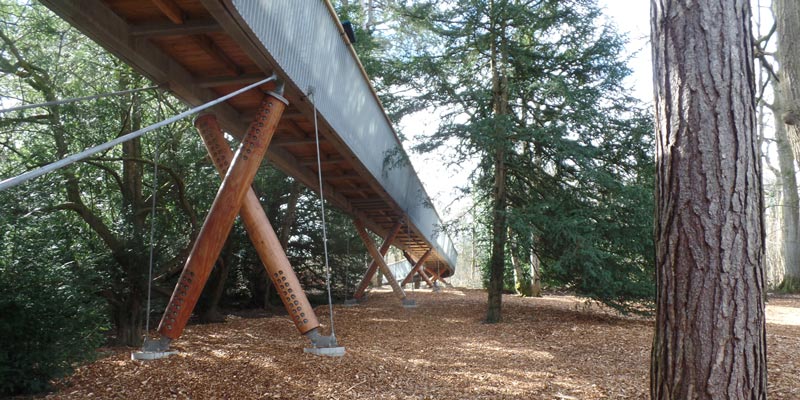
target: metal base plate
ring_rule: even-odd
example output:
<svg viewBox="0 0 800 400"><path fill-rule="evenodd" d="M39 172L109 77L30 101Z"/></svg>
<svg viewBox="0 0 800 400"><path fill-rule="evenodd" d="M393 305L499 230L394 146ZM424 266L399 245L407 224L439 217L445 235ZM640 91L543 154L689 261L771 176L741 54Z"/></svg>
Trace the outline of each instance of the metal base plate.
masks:
<svg viewBox="0 0 800 400"><path fill-rule="evenodd" d="M309 354L325 356L334 357L340 357L345 355L345 347L322 347L320 348L304 348L304 353L309 353Z"/></svg>
<svg viewBox="0 0 800 400"><path fill-rule="evenodd" d="M403 299L402 302L402 306L405 308L416 308L417 306L417 304L415 300L411 299Z"/></svg>
<svg viewBox="0 0 800 400"><path fill-rule="evenodd" d="M153 360L165 358L178 353L177 351L139 351L131 353L131 360Z"/></svg>

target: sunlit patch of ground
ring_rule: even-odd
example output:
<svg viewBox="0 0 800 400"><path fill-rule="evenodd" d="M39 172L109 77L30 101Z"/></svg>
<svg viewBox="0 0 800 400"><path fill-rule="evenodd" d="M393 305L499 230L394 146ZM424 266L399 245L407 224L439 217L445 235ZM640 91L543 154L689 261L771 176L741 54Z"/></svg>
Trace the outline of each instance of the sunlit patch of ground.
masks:
<svg viewBox="0 0 800 400"><path fill-rule="evenodd" d="M168 359L146 362L129 361L130 349L114 349L113 354L81 369L62 383L59 391L47 397L68 399L101 398L150 399L160 398L313 399L599 399L647 399L648 369L653 320L640 317L623 317L606 308L569 296L552 296L536 299L504 296L503 324L483 325L486 297L483 291L450 289L437 294L424 290L409 291L409 296L417 300L418 308L406 310L388 290L373 291L366 302L353 308L339 306L335 309L337 336L348 352L344 358L315 357L301 352L306 344L285 316L251 318L229 317L227 323L190 326L174 346L182 352ZM768 315L770 399L800 399L800 325L800 297L785 297L769 300ZM327 307L317 307L321 321L327 321Z"/></svg>
<svg viewBox="0 0 800 400"><path fill-rule="evenodd" d="M767 310L767 323L772 324L792 326L800 327L800 295L777 295L771 297L768 303Z"/></svg>

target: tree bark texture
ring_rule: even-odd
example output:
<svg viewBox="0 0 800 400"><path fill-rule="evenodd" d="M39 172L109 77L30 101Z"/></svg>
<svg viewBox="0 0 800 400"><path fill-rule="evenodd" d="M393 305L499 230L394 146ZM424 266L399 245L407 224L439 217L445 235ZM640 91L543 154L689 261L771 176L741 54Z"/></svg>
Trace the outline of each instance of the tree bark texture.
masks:
<svg viewBox="0 0 800 400"><path fill-rule="evenodd" d="M219 304L224 294L225 288L233 258L235 245L228 240L214 267L196 308L196 312L201 322L206 323L220 323L225 322L225 317L219 310ZM205 302L202 300L205 296Z"/></svg>
<svg viewBox="0 0 800 400"><path fill-rule="evenodd" d="M800 52L800 3L796 0L773 0L773 7L777 25L778 43L777 56L780 67L779 72L779 90L776 96L780 103L780 107L776 108L776 126L782 122L785 135L791 145L794 160L800 160L800 60L798 56ZM785 256L785 273L782 288L792 291L800 291L800 260L796 254L800 251L800 247L796 241L793 248L788 248L793 244L785 243L784 249L790 253ZM796 234L799 222L796 209L784 207L784 223L788 222L792 224ZM793 197L797 197L796 183ZM783 188L785 193L791 188ZM795 218L787 222L786 218ZM784 201L792 199L785 197ZM788 211L793 215L787 216ZM790 235L786 238L792 239Z"/></svg>
<svg viewBox="0 0 800 400"><path fill-rule="evenodd" d="M506 59L505 37L506 25L494 23L499 35L491 39L491 62L493 114L496 119L495 124L493 158L494 177L492 187L492 242L489 269L490 273L488 292L487 323L501 322L502 296L504 282L505 260L505 248L507 240L507 229L506 210L507 206L506 183L506 139L504 129L499 122L508 112L508 82L503 71ZM490 2L490 10L494 10L494 2Z"/></svg>
<svg viewBox="0 0 800 400"><path fill-rule="evenodd" d="M521 263L521 261L517 253L517 249L512 245L510 249L510 253L513 270L514 286L516 293L521 296L528 297L532 296L532 286L530 281L525 277ZM511 229L509 229L509 235L511 235Z"/></svg>
<svg viewBox="0 0 800 400"><path fill-rule="evenodd" d="M783 280L780 284L780 288L790 291L800 291L800 198L798 191L792 146L787 136L786 126L778 121L775 126L775 135L778 154L780 180L782 193L780 205L781 209L781 239L781 248L784 271ZM783 99L782 90L774 85L776 99L772 108L777 112L782 109Z"/></svg>
<svg viewBox="0 0 800 400"><path fill-rule="evenodd" d="M541 262L538 256L532 248L530 254L531 276L531 297L542 297L541 272L540 274L541 266Z"/></svg>
<svg viewBox="0 0 800 400"><path fill-rule="evenodd" d="M754 91L754 74L749 3L745 0L651 0L651 13L657 133L656 228L657 313L651 364L651 398L659 399L766 399L766 344L764 306L763 236L762 197L759 150L757 146Z"/></svg>

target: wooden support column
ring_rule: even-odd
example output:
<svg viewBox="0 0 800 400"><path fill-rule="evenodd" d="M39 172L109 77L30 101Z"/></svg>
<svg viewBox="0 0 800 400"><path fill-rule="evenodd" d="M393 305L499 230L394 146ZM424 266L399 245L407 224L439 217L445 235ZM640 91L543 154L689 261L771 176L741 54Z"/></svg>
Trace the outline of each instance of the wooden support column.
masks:
<svg viewBox="0 0 800 400"><path fill-rule="evenodd" d="M433 283L431 281L427 276L422 269L424 263L430 255L432 253L432 249L429 249L421 258L414 263L412 257L406 252L402 252L407 259L413 266L411 270L402 282L400 286L404 286L410 282L415 274L419 273L430 287L433 287Z"/></svg>
<svg viewBox="0 0 800 400"><path fill-rule="evenodd" d="M426 267L424 269L427 273L431 275L431 279L434 283L440 279L440 276Z"/></svg>
<svg viewBox="0 0 800 400"><path fill-rule="evenodd" d="M433 282L440 281L445 285L449 287L453 286L447 282L441 277L439 273L430 269L426 267L425 266L424 270L430 274L432 278L431 279Z"/></svg>
<svg viewBox="0 0 800 400"><path fill-rule="evenodd" d="M373 260L370 264L362 279L356 289L354 293L353 297L358 300L362 299L366 289L377 270L378 266L377 261ZM385 239L379 250L381 257L385 256L394 240L402 227L402 222L397 222Z"/></svg>
<svg viewBox="0 0 800 400"><path fill-rule="evenodd" d="M286 104L284 99L276 95L268 95L262 102L258 113L249 128L234 157L228 172L223 181L186 262L181 275L159 325L158 331L162 336L174 340L182 333L212 269L230 232L243 200L263 159Z"/></svg>
<svg viewBox="0 0 800 400"><path fill-rule="evenodd" d="M398 284L387 264L372 240L369 236L363 224L360 220L356 219L355 222L355 226L358 233L374 261L377 262L378 266L385 275L395 294L403 300L406 298L405 293L401 287Z"/></svg>
<svg viewBox="0 0 800 400"><path fill-rule="evenodd" d="M436 287L431 280L431 279L425 271L424 265L423 267L422 265L418 271L419 273L424 279L430 288L432 288L436 289ZM403 254L406 258L412 265L416 263L411 256L411 255L404 251Z"/></svg>
<svg viewBox="0 0 800 400"><path fill-rule="evenodd" d="M426 282L429 288L436 288L430 278L425 271L425 270L421 265L418 271L420 275ZM403 252L404 257L408 260L410 264L415 265L416 265L417 262L413 260L412 256L408 253L408 252L404 251Z"/></svg>
<svg viewBox="0 0 800 400"><path fill-rule="evenodd" d="M319 322L282 247L278 238L266 215L260 202L251 187L245 195L240 212L241 217L249 237L255 248L287 311L301 334L319 327ZM214 115L206 114L197 118L194 123L220 176L224 177L233 158L233 154Z"/></svg>
<svg viewBox="0 0 800 400"><path fill-rule="evenodd" d="M425 272L423 268L420 268L418 272L419 272L420 276L425 280L429 288L435 288L435 286L432 281L430 277Z"/></svg>

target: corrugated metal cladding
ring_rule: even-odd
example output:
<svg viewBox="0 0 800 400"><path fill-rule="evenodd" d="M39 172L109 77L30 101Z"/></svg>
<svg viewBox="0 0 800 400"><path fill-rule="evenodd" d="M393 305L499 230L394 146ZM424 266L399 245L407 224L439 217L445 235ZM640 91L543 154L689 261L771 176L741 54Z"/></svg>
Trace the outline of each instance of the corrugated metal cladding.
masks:
<svg viewBox="0 0 800 400"><path fill-rule="evenodd" d="M441 222L412 166L385 162L388 155L395 154L400 143L348 48L349 44L340 35L337 24L322 0L296 0L286 1L264 0L233 0L234 7L289 79L316 102L318 111L392 197L408 214L412 224L432 243L436 251L446 259L454 272L457 254L449 237L440 231Z"/></svg>

